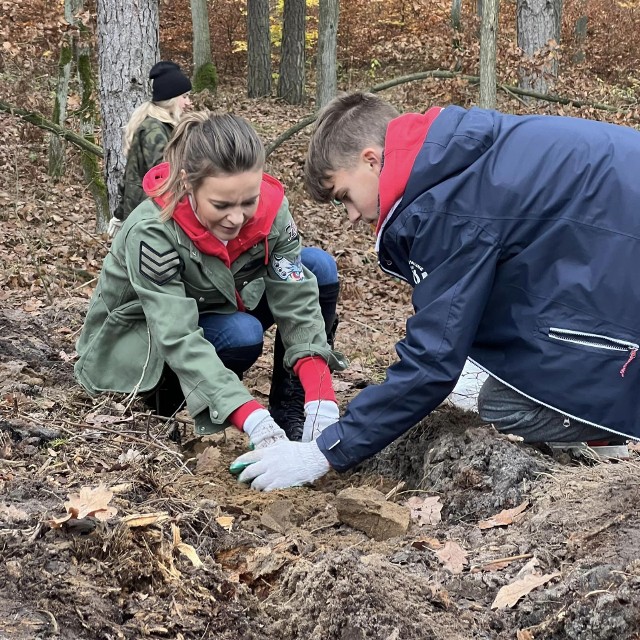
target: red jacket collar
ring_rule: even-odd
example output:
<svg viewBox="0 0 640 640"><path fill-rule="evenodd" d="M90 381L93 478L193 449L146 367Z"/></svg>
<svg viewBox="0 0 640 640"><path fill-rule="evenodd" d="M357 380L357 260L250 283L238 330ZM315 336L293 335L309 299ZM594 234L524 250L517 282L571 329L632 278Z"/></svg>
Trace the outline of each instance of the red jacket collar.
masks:
<svg viewBox="0 0 640 640"><path fill-rule="evenodd" d="M183 198L177 205L174 211L173 218L202 253L220 258L228 266L243 253L258 242L265 241L265 263L268 262L268 245L266 240L284 198L284 188L278 180L265 173L262 181L258 208L254 216L242 229L239 236L226 245L210 233L196 218L188 198ZM143 187L148 196L165 181L169 174L169 163L162 163L151 169L143 178ZM165 206L169 193L153 199L161 207Z"/></svg>
<svg viewBox="0 0 640 640"><path fill-rule="evenodd" d="M403 195L416 158L425 140L431 125L442 110L440 107L432 107L424 114L413 113L402 115L392 120L388 126L385 139L384 162L379 181L380 207L380 213L376 231L379 232L386 218L393 206Z"/></svg>

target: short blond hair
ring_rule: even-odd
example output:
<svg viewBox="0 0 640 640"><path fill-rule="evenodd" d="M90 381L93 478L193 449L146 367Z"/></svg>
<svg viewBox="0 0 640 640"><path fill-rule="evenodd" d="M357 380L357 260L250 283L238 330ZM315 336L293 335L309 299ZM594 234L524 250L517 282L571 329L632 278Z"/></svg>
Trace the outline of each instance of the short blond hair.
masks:
<svg viewBox="0 0 640 640"><path fill-rule="evenodd" d="M332 190L324 186L326 182L336 170L349 168L354 166L362 150L370 146L384 147L386 131L389 122L398 116L399 112L389 103L373 93L357 92L333 98L319 113L309 146L305 163L305 185L312 198L319 202L329 202L332 197Z"/></svg>

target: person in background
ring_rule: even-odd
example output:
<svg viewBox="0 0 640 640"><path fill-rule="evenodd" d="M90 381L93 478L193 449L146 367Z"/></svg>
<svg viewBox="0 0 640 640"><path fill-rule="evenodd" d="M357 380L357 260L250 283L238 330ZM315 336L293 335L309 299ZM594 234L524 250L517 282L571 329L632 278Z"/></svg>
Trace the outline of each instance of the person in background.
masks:
<svg viewBox="0 0 640 640"><path fill-rule="evenodd" d="M107 255L77 345L76 377L89 393L114 392L145 396L161 415L172 416L185 402L195 422L196 435L206 435L232 425L244 431L257 449L288 438L310 441L339 417L330 370L345 368L346 360L329 346L335 326L338 277L335 262L324 250L303 247L281 183L264 172L265 150L256 132L246 120L230 114L214 114L204 111L184 115L165 150L166 162L151 169L142 181L147 198L126 218ZM281 398L281 405L296 399L285 396L285 376L294 376L303 391L302 424L279 424L242 383L242 376L263 352L263 332L276 322L281 348L276 353L271 397Z"/></svg>
<svg viewBox="0 0 640 640"><path fill-rule="evenodd" d="M142 187L143 178L151 168L162 162L164 151L173 131L183 112L191 106L189 95L191 88L191 82L176 63L168 61L160 61L153 66L149 74L152 85L152 98L136 108L124 129L123 153L126 158L125 170L119 186L119 202L108 227L108 237L114 237L128 216L146 197Z"/></svg>
<svg viewBox="0 0 640 640"><path fill-rule="evenodd" d="M400 359L388 369L384 383L367 387L350 402L340 420L326 428L314 443L279 443L271 449L243 454L231 467L255 488L267 490L313 482L330 468L343 472L378 452L438 407L454 388L468 356L489 374L478 399L480 417L504 433L521 436L525 442L587 449L590 455L606 458L628 458L627 438L640 439L640 357L640 279L636 273L640 260L640 133L632 128L578 118L533 115L519 116L476 108L432 107L425 112L399 115L394 107L374 94L356 93L332 100L319 115L309 148L305 169L306 187L316 201L342 203L349 221L376 224L376 248L381 270L410 284L415 314L407 320L406 337L395 346Z"/></svg>

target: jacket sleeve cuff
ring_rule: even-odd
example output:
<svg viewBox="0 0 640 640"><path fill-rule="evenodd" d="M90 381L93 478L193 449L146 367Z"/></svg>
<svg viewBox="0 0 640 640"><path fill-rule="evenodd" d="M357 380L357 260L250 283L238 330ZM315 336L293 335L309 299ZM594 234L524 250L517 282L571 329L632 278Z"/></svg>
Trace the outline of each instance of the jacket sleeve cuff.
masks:
<svg viewBox="0 0 640 640"><path fill-rule="evenodd" d="M255 411L265 409L262 405L254 399L252 399L239 407L230 414L228 418L229 422L239 430L242 431L246 419Z"/></svg>
<svg viewBox="0 0 640 640"><path fill-rule="evenodd" d="M316 440L317 445L322 453L327 459L331 467L339 472L345 472L357 464L342 451L340 435L340 424L338 421L324 430Z"/></svg>
<svg viewBox="0 0 640 640"><path fill-rule="evenodd" d="M320 400L327 400L338 403L333 389L330 369L324 359L319 356L309 356L298 360L293 367L294 373L298 376L305 391L305 404L309 402Z"/></svg>

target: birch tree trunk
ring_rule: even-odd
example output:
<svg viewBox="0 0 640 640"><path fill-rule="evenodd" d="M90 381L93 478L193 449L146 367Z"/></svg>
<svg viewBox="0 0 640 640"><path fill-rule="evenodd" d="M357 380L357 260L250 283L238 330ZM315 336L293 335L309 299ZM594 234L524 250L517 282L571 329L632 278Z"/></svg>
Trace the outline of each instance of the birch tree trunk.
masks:
<svg viewBox="0 0 640 640"><path fill-rule="evenodd" d="M494 109L496 105L496 45L499 10L499 0L484 0L481 28L480 69L480 93L479 106L488 109Z"/></svg>
<svg viewBox="0 0 640 640"><path fill-rule="evenodd" d="M337 93L337 33L339 18L339 0L319 0L319 14L318 37L316 68L316 108L319 109L326 105Z"/></svg>
<svg viewBox="0 0 640 640"><path fill-rule="evenodd" d="M532 61L534 55L546 46L551 41L559 42L560 36L562 5L562 0L517 0L517 42L525 57ZM553 84L553 79L557 77L558 69L556 58L552 56L540 62L537 68L533 69L529 66L522 66L519 73L519 87L541 93L546 93Z"/></svg>
<svg viewBox="0 0 640 640"><path fill-rule="evenodd" d="M269 0L247 0L247 25L248 39L247 44L248 52L248 97L255 98L271 95L271 48L269 14Z"/></svg>
<svg viewBox="0 0 640 640"><path fill-rule="evenodd" d="M211 46L209 24L209 16L207 0L191 0L192 30L193 28L193 59L194 69L196 70L208 63L212 63Z"/></svg>
<svg viewBox="0 0 640 640"><path fill-rule="evenodd" d="M284 6L281 55L277 96L290 104L302 104L305 96L305 45L306 23L306 0L284 0Z"/></svg>
<svg viewBox="0 0 640 640"><path fill-rule="evenodd" d="M118 200L118 185L124 166L124 159L122 155L122 132L134 108L150 97L148 74L150 69L159 58L159 20L157 0L97 0L99 90L102 120L102 132L104 155L104 171L107 188L110 214L113 215Z"/></svg>

